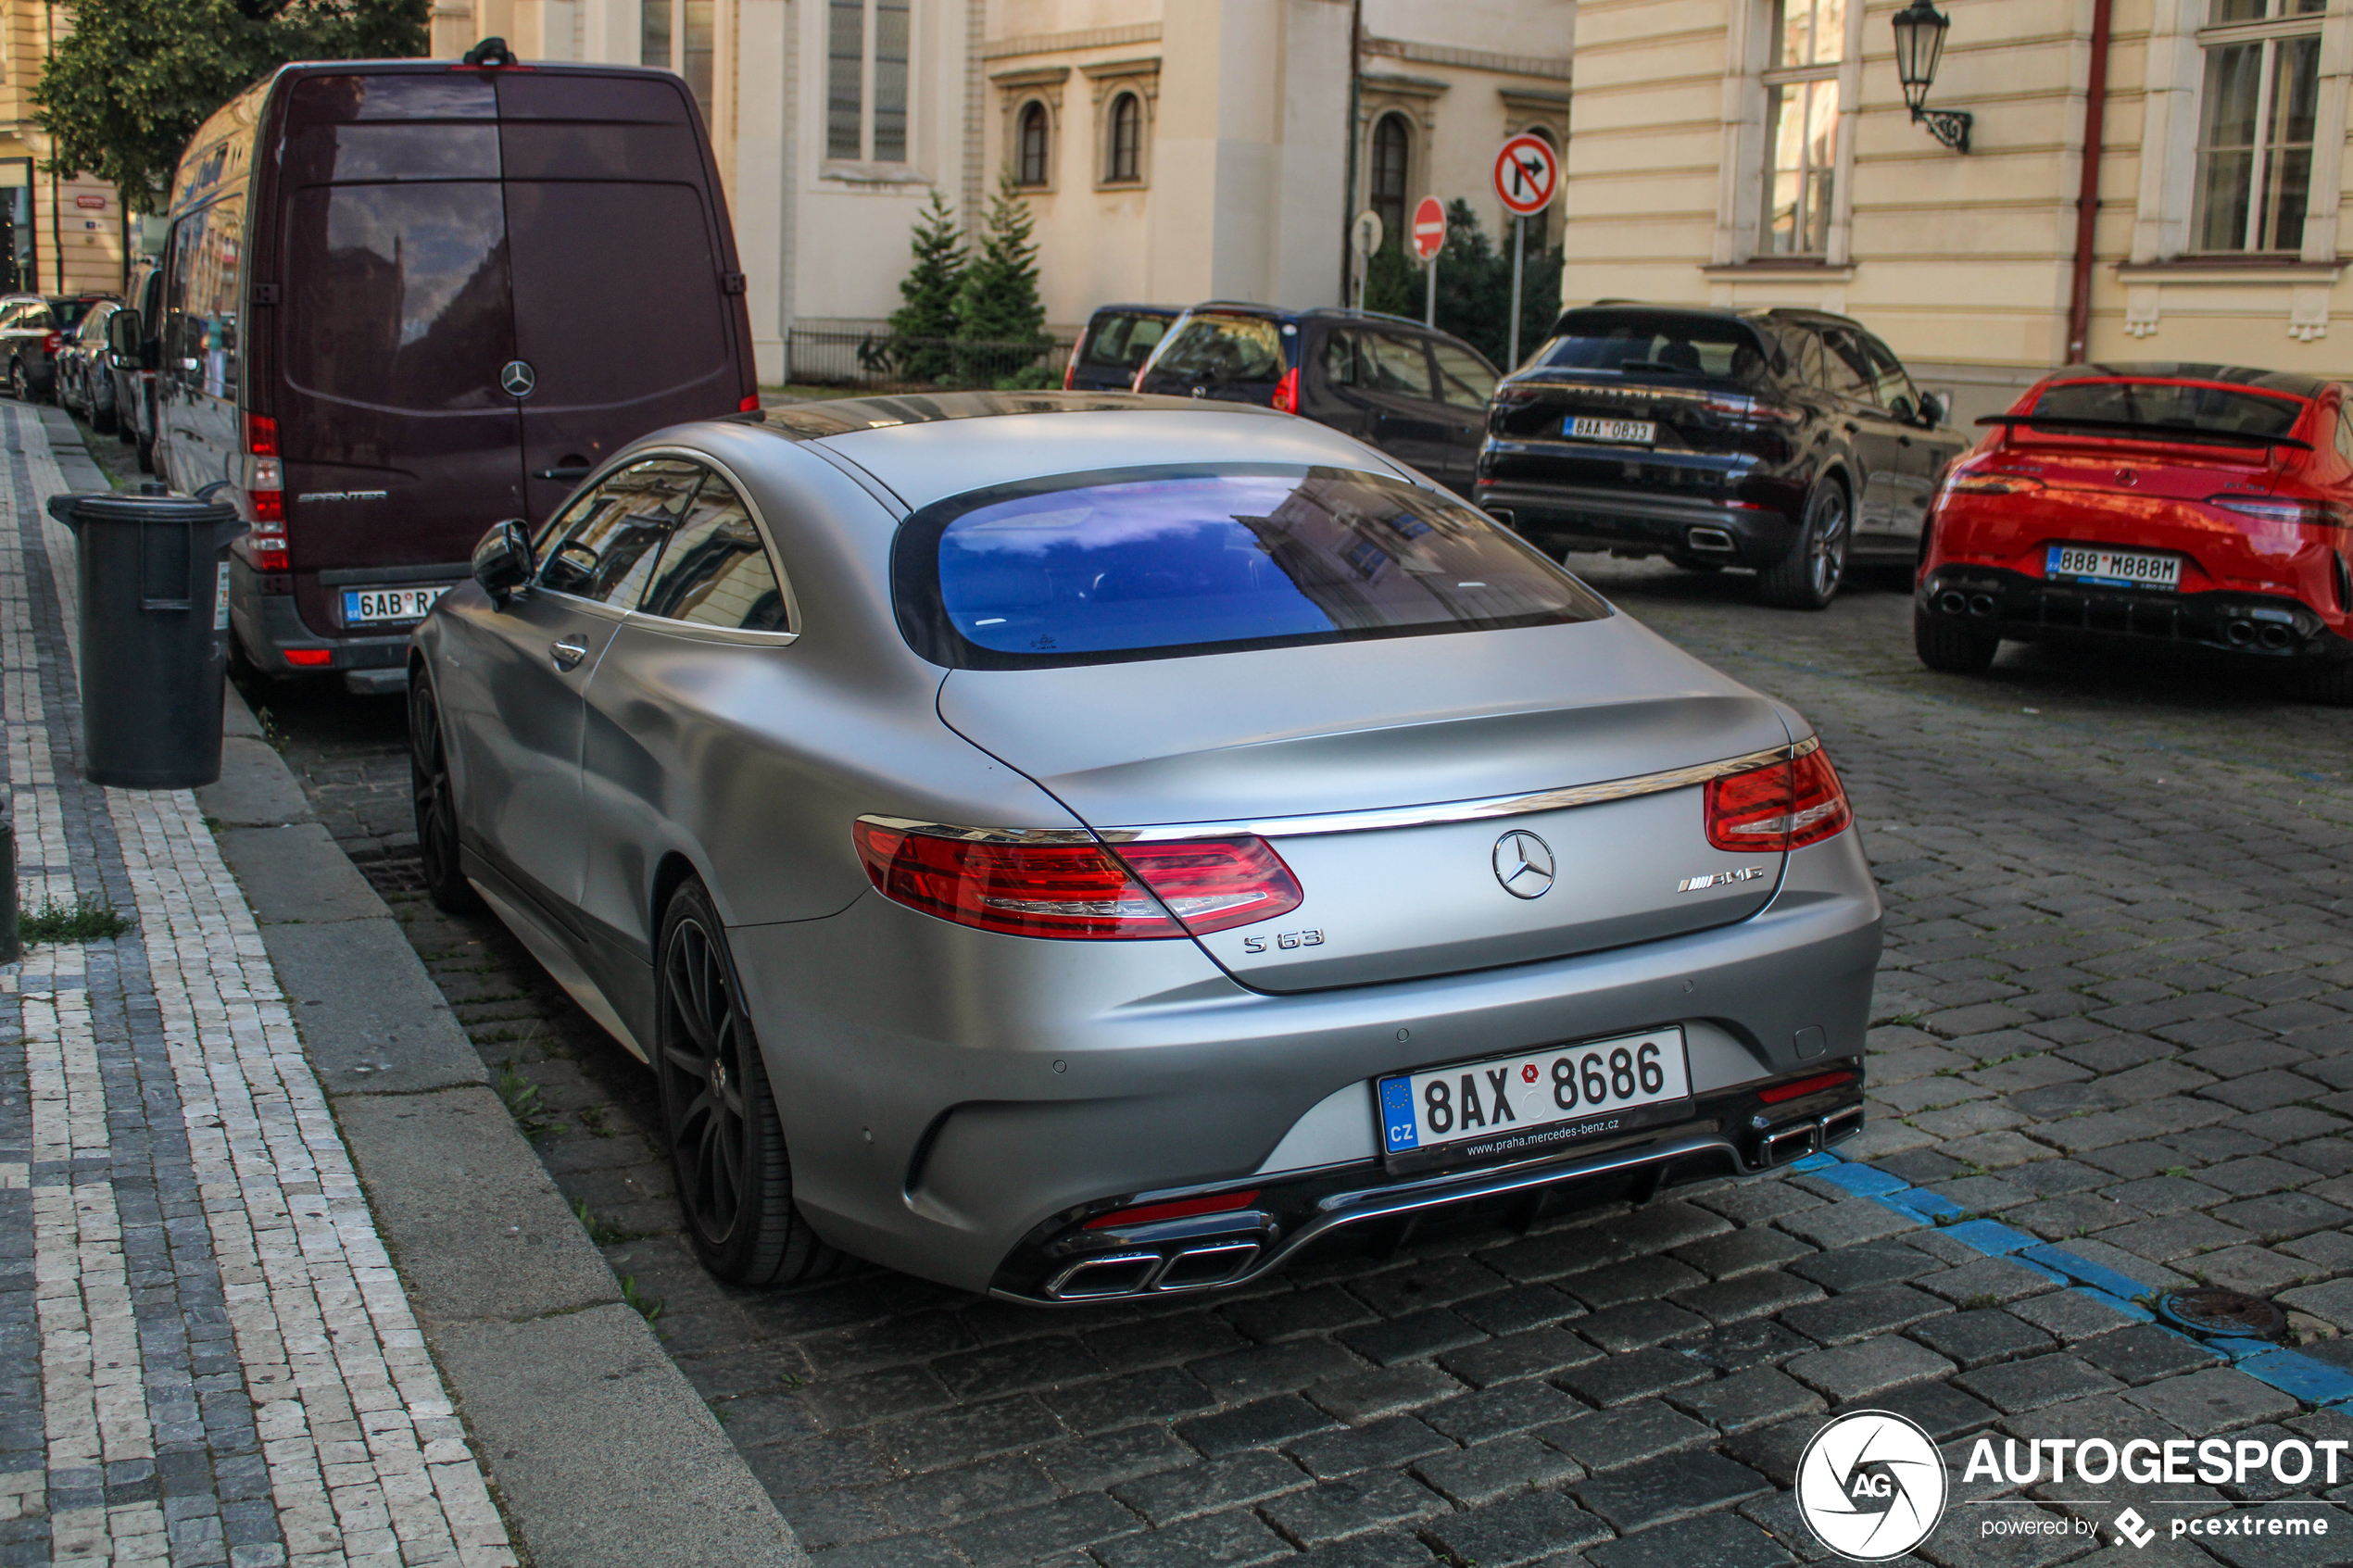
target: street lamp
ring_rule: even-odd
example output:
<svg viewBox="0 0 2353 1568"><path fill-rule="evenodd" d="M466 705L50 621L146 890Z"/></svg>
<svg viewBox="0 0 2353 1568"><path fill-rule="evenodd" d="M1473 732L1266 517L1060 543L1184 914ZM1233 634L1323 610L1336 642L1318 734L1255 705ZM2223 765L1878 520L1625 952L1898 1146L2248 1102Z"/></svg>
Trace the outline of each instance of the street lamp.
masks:
<svg viewBox="0 0 2353 1568"><path fill-rule="evenodd" d="M1948 148L1967 154L1972 117L1967 112L1926 108L1924 100L1936 74L1950 21L1926 0L1915 0L1893 18L1898 74L1913 122L1925 124L1933 137Z"/></svg>

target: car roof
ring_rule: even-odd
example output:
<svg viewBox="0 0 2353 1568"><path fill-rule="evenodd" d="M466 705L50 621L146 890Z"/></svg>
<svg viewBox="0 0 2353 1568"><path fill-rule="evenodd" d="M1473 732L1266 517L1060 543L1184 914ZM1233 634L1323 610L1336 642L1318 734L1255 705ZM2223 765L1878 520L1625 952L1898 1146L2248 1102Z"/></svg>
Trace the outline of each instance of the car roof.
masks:
<svg viewBox="0 0 2353 1568"><path fill-rule="evenodd" d="M1454 335L1407 317L1351 307L1321 307L1294 309L1249 301L1210 300L1188 307L1189 312L1208 312L1257 315L1273 320L1299 322L1314 320L1372 321L1409 328L1428 334L1451 338Z"/></svg>
<svg viewBox="0 0 2353 1568"><path fill-rule="evenodd" d="M1173 317L1183 314L1188 307L1163 304L1129 303L1098 305L1090 314L1090 318L1109 314L1144 314Z"/></svg>
<svg viewBox="0 0 2353 1568"><path fill-rule="evenodd" d="M2073 365L2044 378L2045 386L2078 382L2118 378L2190 381L2233 384L2305 397L2315 396L2331 383L2329 379L2304 373L2195 362L2126 362Z"/></svg>
<svg viewBox="0 0 2353 1568"><path fill-rule="evenodd" d="M1105 469L1249 463L1340 467L1404 477L1379 453L1327 427L1259 406L1130 394L1040 392L912 395L784 406L767 410L762 420L740 415L725 423L755 425L786 439L810 443L861 468L914 508L989 486Z"/></svg>

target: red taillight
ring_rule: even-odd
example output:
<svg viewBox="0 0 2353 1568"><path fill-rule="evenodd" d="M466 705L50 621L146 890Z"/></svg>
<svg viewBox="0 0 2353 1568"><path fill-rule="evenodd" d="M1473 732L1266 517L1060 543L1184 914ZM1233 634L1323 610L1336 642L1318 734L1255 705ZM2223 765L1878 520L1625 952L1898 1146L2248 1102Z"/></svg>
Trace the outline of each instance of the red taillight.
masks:
<svg viewBox="0 0 2353 1568"><path fill-rule="evenodd" d="M250 494L254 522L258 524L273 522L283 524L285 518L283 490L256 490Z"/></svg>
<svg viewBox="0 0 2353 1568"><path fill-rule="evenodd" d="M961 924L1013 935L1075 939L1158 939L1215 932L1273 917L1298 906L1302 897L1295 878L1269 846L1255 837L1130 845L1115 854L1092 843L1040 845L989 843L909 831L862 821L853 829L858 850L874 885L892 900Z"/></svg>
<svg viewBox="0 0 2353 1568"><path fill-rule="evenodd" d="M1166 1220L1241 1210L1252 1203L1258 1196L1258 1188L1143 1206L1114 1211L1086 1222L1084 1228L1094 1229L1145 1223Z"/></svg>
<svg viewBox="0 0 2353 1568"><path fill-rule="evenodd" d="M44 351L53 356L59 351L63 341L63 334L59 332L50 332L44 335Z"/></svg>
<svg viewBox="0 0 2353 1568"><path fill-rule="evenodd" d="M1755 849L1779 852L1801 848L1831 837L1850 824L1853 817L1840 782L1825 752L1818 746L1790 761L1779 761L1710 782L1705 787L1705 829L1710 845L1727 850Z"/></svg>
<svg viewBox="0 0 2353 1568"><path fill-rule="evenodd" d="M757 392L746 395L739 400L738 412L758 412L762 407L760 395Z"/></svg>
<svg viewBox="0 0 2353 1568"><path fill-rule="evenodd" d="M331 663L333 657L333 649L321 648L290 648L283 651L288 664L298 667L324 667Z"/></svg>
<svg viewBox="0 0 2353 1568"><path fill-rule="evenodd" d="M264 457L280 456L280 450L277 422L273 418L249 413L245 416L246 449L250 455Z"/></svg>
<svg viewBox="0 0 2353 1568"><path fill-rule="evenodd" d="M1075 386L1075 378L1081 345L1075 343L1066 362L1064 379L1063 384L1063 390L1073 390Z"/></svg>
<svg viewBox="0 0 2353 1568"><path fill-rule="evenodd" d="M1296 414L1299 408L1299 369L1293 367L1285 372L1275 387L1272 398L1272 407L1279 411Z"/></svg>
<svg viewBox="0 0 2353 1568"><path fill-rule="evenodd" d="M1779 1103L1850 1082L1856 1076L1852 1072L1840 1071L1819 1074L1759 1091L1759 1099L1766 1104Z"/></svg>

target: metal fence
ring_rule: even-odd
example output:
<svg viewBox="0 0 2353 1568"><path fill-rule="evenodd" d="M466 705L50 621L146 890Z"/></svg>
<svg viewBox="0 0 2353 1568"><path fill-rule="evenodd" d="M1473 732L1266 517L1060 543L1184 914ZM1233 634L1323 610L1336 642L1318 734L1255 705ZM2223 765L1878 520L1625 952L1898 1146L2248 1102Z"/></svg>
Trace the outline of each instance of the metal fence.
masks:
<svg viewBox="0 0 2353 1568"><path fill-rule="evenodd" d="M1059 386L1073 344L1067 339L1012 343L896 337L887 330L792 329L787 339L788 379L796 383L874 390L912 388L987 389L1008 385L1020 388Z"/></svg>

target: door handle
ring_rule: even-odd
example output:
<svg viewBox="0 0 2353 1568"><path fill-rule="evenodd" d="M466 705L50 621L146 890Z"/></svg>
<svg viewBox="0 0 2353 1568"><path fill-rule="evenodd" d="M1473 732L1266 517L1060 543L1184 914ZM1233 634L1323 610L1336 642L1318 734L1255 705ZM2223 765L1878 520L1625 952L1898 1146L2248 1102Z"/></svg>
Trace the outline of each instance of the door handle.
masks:
<svg viewBox="0 0 2353 1568"><path fill-rule="evenodd" d="M570 636L552 644L549 656L559 671L569 671L578 666L589 650L585 639L576 636Z"/></svg>

